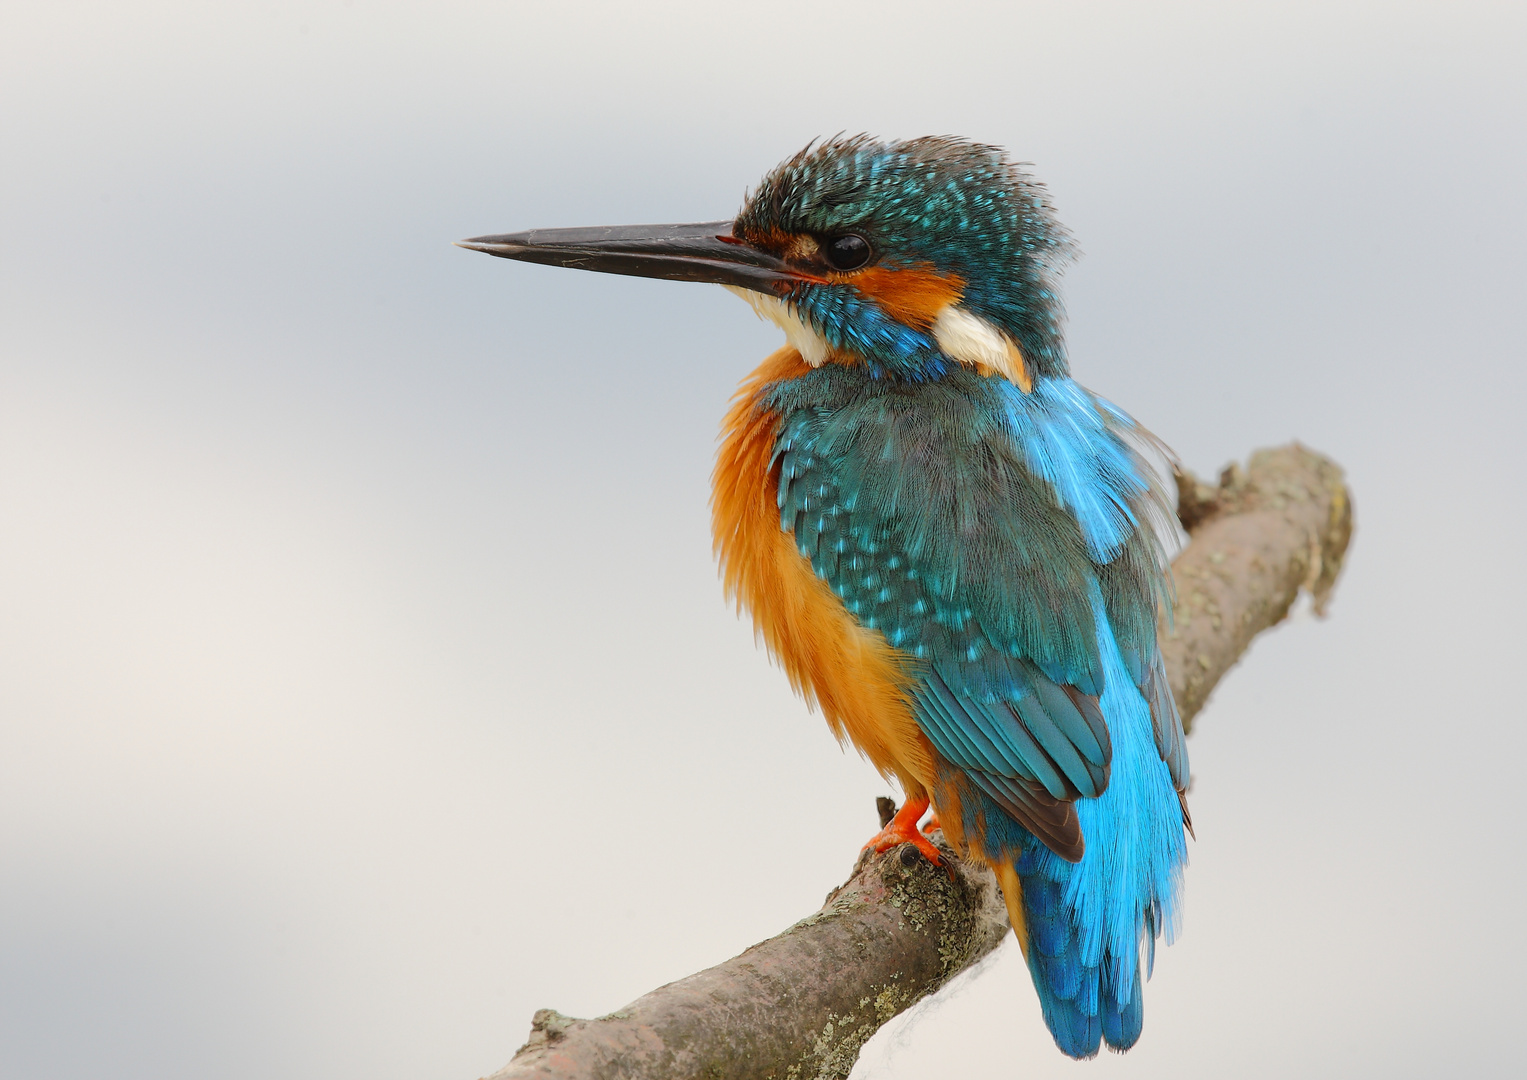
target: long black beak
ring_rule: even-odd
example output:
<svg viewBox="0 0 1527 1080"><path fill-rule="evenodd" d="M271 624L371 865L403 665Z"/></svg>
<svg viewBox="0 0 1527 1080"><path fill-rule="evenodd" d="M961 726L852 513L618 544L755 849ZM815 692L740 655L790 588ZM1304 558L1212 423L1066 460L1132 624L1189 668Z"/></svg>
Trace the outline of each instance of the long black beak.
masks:
<svg viewBox="0 0 1527 1080"><path fill-rule="evenodd" d="M705 223L545 229L478 237L457 242L458 246L509 259L607 273L731 285L769 294L782 294L797 282L821 280L732 235L731 221Z"/></svg>

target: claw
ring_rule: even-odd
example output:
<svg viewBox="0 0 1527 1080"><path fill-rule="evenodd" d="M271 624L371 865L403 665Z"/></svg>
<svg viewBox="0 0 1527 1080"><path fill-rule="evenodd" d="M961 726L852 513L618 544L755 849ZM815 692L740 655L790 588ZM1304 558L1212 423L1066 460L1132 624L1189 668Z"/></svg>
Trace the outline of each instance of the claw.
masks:
<svg viewBox="0 0 1527 1080"><path fill-rule="evenodd" d="M918 830L917 823L928 808L929 800L925 797L909 800L899 809L890 822L865 845L863 849L883 852L903 843L912 843L932 864L941 865L942 860L935 846Z"/></svg>

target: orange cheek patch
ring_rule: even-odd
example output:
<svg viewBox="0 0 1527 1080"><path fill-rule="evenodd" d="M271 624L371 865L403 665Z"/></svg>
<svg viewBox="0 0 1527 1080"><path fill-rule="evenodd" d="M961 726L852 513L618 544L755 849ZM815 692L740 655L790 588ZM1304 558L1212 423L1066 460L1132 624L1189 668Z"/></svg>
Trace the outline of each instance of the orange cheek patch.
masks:
<svg viewBox="0 0 1527 1080"><path fill-rule="evenodd" d="M790 246L794 238L793 234L786 233L776 229L763 230L747 229L736 233L737 240L776 254L781 254Z"/></svg>
<svg viewBox="0 0 1527 1080"><path fill-rule="evenodd" d="M906 268L872 267L852 274L834 275L834 279L851 285L879 306L892 318L905 325L924 331L930 329L944 308L957 302L963 294L964 280L956 275L942 275L930 268L915 266Z"/></svg>
<svg viewBox="0 0 1527 1080"><path fill-rule="evenodd" d="M747 244L798 264L802 270L813 275L812 280L823 280L811 266L820 263L820 248L816 238L808 234L787 233L777 229L760 230L748 229L741 233L738 239Z"/></svg>

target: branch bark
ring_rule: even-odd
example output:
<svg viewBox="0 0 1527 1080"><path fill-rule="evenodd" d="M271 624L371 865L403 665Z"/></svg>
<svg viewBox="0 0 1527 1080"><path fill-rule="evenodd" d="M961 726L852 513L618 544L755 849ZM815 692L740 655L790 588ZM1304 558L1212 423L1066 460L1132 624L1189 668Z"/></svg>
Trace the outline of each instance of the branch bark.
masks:
<svg viewBox="0 0 1527 1080"><path fill-rule="evenodd" d="M863 1044L882 1024L998 946L1010 927L994 876L982 866L962 860L935 834L950 873L929 863L910 845L860 858L849 881L830 893L823 908L776 936L713 968L659 988L613 1014L595 1019L574 1019L544 1008L535 1014L529 1040L491 1080L830 1080L847 1076ZM1162 627L1162 647L1175 697L1188 730L1213 689L1258 634L1282 621L1302 592L1323 615L1343 563L1352 529L1352 504L1339 467L1320 455L1296 444L1253 454L1245 469L1231 464L1213 486L1179 470L1179 517L1191 540L1173 564L1178 599L1174 623Z"/></svg>
<svg viewBox="0 0 1527 1080"><path fill-rule="evenodd" d="M1177 601L1172 623L1163 627L1162 648L1171 683L1187 732L1218 681L1240 658L1256 636L1284 619L1302 592L1310 596L1316 614L1323 616L1344 561L1353 526L1352 503L1341 469L1330 460L1297 444L1254 453L1245 469L1234 463L1223 470L1217 487L1178 470L1179 518L1192 539L1173 564Z"/></svg>

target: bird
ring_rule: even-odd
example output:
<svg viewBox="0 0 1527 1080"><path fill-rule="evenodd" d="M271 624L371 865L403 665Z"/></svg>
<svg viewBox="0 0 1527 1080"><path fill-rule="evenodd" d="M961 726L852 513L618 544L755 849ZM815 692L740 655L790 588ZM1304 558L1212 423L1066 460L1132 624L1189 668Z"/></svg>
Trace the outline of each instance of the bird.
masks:
<svg viewBox="0 0 1527 1080"><path fill-rule="evenodd" d="M722 424L710 508L724 586L801 696L905 794L902 806L865 848L882 852L909 842L936 864L942 855L918 825L928 809L954 851L985 863L995 874L1050 1032L1061 1052L1078 1059L1134 1047L1143 1029L1142 972L1149 978L1158 938L1177 934L1186 854L1188 753L1157 637L1172 600L1167 493L1147 454L1163 445L1125 412L1071 378L1057 279L1076 252L1044 186L998 147L948 135L896 140L842 135L810 143L760 180L733 220L693 224L540 229L461 240L460 246L507 259L608 273L725 285L783 330L786 343L742 381Z"/></svg>

